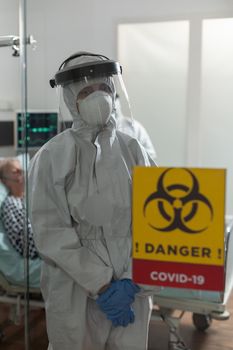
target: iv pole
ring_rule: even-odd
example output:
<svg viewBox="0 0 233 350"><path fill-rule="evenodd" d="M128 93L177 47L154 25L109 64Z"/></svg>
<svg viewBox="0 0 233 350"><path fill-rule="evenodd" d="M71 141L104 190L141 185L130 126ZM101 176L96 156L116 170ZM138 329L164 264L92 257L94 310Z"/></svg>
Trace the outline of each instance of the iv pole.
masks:
<svg viewBox="0 0 233 350"><path fill-rule="evenodd" d="M26 0L19 0L19 30L20 34L19 36L13 35L4 36L0 36L0 47L11 47L13 50L12 56L16 57L20 57L21 86L21 99L22 121L22 125L24 133L23 137L25 145L24 152L25 150L26 155L24 158L24 167L26 175L27 173L27 131L26 122L28 105L27 104L27 45L32 45L33 49L37 48L36 47L36 41L31 35L27 36L27 29ZM25 314L24 321L24 326L25 350L30 350L29 323L29 313L30 309L29 298L29 272L28 249L28 227L27 223L28 219L28 204L27 206L28 198L28 187L27 176L25 177L26 201L26 215L24 225L24 257L25 255L24 264L25 282L24 305Z"/></svg>
<svg viewBox="0 0 233 350"><path fill-rule="evenodd" d="M24 219L24 270L25 282L24 305L25 316L24 319L24 330L25 346L25 350L30 350L29 318L30 307L29 298L29 274L28 239L28 227L27 223L28 219L28 195L27 166L27 157L28 151L27 146L27 111L28 107L27 98L27 5L26 0L19 0L19 24L20 40L19 51L16 53L20 55L21 91L21 96L22 124L25 155L24 160L25 173L26 175L24 180L25 182L25 194L26 216Z"/></svg>

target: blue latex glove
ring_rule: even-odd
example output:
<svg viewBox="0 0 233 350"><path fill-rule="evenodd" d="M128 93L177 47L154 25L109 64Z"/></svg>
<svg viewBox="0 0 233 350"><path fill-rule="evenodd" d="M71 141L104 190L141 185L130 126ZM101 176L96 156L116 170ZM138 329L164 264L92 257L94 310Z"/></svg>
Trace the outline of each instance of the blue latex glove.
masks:
<svg viewBox="0 0 233 350"><path fill-rule="evenodd" d="M132 304L134 300L134 296L129 296L123 287L124 286L118 282L120 281L113 281L110 286L105 292L101 294L97 300L97 303L100 307L105 313L111 313L112 317L117 316L117 315L118 310L121 314L121 311L126 309L128 306Z"/></svg>
<svg viewBox="0 0 233 350"><path fill-rule="evenodd" d="M140 287L133 282L132 280L128 279L123 279L119 281L122 282L124 286L124 288L127 294L130 296L130 295L134 297L136 293L138 293L140 291Z"/></svg>
<svg viewBox="0 0 233 350"><path fill-rule="evenodd" d="M133 310L132 307L128 307L122 314L121 316L114 318L111 319L113 326L116 327L120 326L124 327L128 326L129 323L133 323L135 319L135 315Z"/></svg>
<svg viewBox="0 0 233 350"><path fill-rule="evenodd" d="M136 285L129 279L124 279L122 280L113 281L108 289L100 295L96 301L99 306L103 312L107 315L108 319L115 319L122 316L125 311L128 310L129 306L133 303L135 294L141 289Z"/></svg>

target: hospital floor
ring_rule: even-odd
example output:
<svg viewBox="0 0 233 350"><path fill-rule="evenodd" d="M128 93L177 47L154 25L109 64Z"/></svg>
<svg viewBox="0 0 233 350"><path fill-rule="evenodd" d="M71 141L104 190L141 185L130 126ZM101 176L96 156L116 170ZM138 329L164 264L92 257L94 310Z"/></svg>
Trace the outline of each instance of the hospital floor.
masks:
<svg viewBox="0 0 233 350"><path fill-rule="evenodd" d="M209 329L205 332L197 331L193 325L191 313L186 312L182 319L180 329L180 333L185 341L187 346L189 346L191 350L233 350L233 293L228 303L228 309L232 316L228 321L219 321L213 320L213 322ZM46 333L44 310L38 309L30 311L30 333L31 345L30 349L35 350L47 350L48 339ZM0 350L25 350L24 341L24 329L23 324L19 325L5 324L4 331L5 336L0 345ZM160 321L151 321L149 336L149 346L148 350L168 350L168 331L166 326ZM8 306L1 304L0 307L0 324L5 320L8 310Z"/></svg>

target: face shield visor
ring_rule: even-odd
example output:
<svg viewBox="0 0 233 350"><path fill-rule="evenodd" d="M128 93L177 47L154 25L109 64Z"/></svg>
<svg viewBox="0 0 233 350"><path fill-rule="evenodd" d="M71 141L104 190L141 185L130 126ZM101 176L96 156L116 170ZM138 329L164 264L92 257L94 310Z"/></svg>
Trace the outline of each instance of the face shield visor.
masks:
<svg viewBox="0 0 233 350"><path fill-rule="evenodd" d="M52 87L57 87L59 99L59 109L60 121L63 129L73 121L73 128L79 128L84 127L101 128L110 123L116 124L116 95L124 106L124 111L129 120L132 120L131 110L127 93L122 77L122 69L118 62L108 59L104 56L86 53L83 53L72 56L63 62L59 70L55 75L54 79L49 82Z"/></svg>

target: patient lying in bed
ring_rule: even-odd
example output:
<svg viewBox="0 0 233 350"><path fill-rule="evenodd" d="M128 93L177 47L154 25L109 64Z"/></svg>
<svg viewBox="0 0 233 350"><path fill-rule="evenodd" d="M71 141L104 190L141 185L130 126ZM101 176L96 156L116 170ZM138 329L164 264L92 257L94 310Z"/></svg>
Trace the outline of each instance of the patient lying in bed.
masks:
<svg viewBox="0 0 233 350"><path fill-rule="evenodd" d="M20 164L17 159L5 159L0 161L0 273L11 283L17 285L22 285L25 283L24 268L24 243L24 223L26 216L26 211L23 198L24 190L23 172ZM29 267L29 279L30 287L39 288L40 276L40 266L41 262L34 244L30 222L28 220L28 245Z"/></svg>
<svg viewBox="0 0 233 350"><path fill-rule="evenodd" d="M1 217L2 223L10 241L13 247L18 251L20 255L24 256L24 234L25 226L26 210L24 196L24 179L23 170L20 163L18 159L14 158L6 158L0 162L0 179L2 183L6 186L9 192L3 202L1 206ZM31 259L34 259L38 257L38 254L34 243L31 224L27 218L28 247L28 254Z"/></svg>

